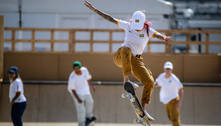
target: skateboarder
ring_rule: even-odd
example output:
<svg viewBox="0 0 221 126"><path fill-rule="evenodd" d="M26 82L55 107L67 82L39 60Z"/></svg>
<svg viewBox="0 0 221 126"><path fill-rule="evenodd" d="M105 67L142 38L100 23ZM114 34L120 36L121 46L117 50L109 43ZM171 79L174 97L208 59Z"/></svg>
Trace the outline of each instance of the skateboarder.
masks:
<svg viewBox="0 0 221 126"><path fill-rule="evenodd" d="M125 33L125 38L121 48L120 47L114 55L114 61L117 66L121 68L122 68L123 74L123 79L124 77L123 83L129 81L129 75L133 74L144 86L141 103L143 108L145 109L146 104L150 104L150 99L152 92L154 84L154 79L149 69L146 68L143 62L142 54L147 43L150 37L155 38L157 38L161 40L167 41L171 38L164 35L163 35L151 28L151 23L146 21L146 17L143 11L135 11L132 17L132 20L129 22L114 18L109 15L102 12L94 7L87 1L85 1L85 5L91 10L99 15L105 19L117 25L119 28L124 29ZM149 119L150 117L153 121L154 120L150 115Z"/></svg>
<svg viewBox="0 0 221 126"><path fill-rule="evenodd" d="M172 72L173 68L173 64L172 63L167 61L164 65L164 73L160 74L156 80L156 84L161 87L160 94L160 101L164 104L165 104L167 114L169 119L172 123L173 126L180 126L180 120L179 116L180 116L179 112L182 101L183 95L183 86L180 81Z"/></svg>

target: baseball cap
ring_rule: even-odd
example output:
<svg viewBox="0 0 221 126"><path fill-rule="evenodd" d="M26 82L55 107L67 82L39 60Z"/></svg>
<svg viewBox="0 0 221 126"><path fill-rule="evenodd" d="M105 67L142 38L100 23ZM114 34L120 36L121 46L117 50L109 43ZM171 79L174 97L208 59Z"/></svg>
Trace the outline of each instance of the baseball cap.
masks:
<svg viewBox="0 0 221 126"><path fill-rule="evenodd" d="M11 66L8 72L11 73L18 73L18 68L16 66L12 66L12 68Z"/></svg>
<svg viewBox="0 0 221 126"><path fill-rule="evenodd" d="M82 65L81 64L79 61L75 61L73 64L73 68L77 66L81 68Z"/></svg>
<svg viewBox="0 0 221 126"><path fill-rule="evenodd" d="M166 61L168 62L165 62L164 67L164 69L167 69L168 68L172 70L173 69L173 65L170 61Z"/></svg>
<svg viewBox="0 0 221 126"><path fill-rule="evenodd" d="M142 30L143 29L146 18L145 14L141 11L137 11L133 13L131 27L132 30Z"/></svg>

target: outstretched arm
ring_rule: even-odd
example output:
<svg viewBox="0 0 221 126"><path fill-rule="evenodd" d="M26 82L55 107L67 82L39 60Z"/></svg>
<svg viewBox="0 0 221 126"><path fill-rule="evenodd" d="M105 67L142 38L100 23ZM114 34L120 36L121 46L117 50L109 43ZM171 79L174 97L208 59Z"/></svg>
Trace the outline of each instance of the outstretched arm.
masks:
<svg viewBox="0 0 221 126"><path fill-rule="evenodd" d="M102 12L95 8L86 0L85 1L85 3L84 3L88 8L102 17L107 20L116 24L117 24L117 20L109 15Z"/></svg>
<svg viewBox="0 0 221 126"><path fill-rule="evenodd" d="M161 40L166 41L168 41L172 38L169 36L163 35L157 32L158 33L156 33L152 36L155 37Z"/></svg>

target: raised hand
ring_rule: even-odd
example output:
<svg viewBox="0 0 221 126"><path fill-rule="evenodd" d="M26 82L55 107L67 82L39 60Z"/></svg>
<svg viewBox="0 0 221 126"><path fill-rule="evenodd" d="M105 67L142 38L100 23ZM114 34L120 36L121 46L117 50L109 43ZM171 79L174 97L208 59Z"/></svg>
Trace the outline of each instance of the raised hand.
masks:
<svg viewBox="0 0 221 126"><path fill-rule="evenodd" d="M84 5L88 7L89 9L93 10L95 8L90 4L92 3L90 3L86 0L85 0Z"/></svg>
<svg viewBox="0 0 221 126"><path fill-rule="evenodd" d="M92 3L90 3L86 0L84 1L84 5L88 7L88 8L102 17L107 20L113 23L117 24L117 20L115 19L109 15L97 9L90 4Z"/></svg>
<svg viewBox="0 0 221 126"><path fill-rule="evenodd" d="M167 36L164 38L164 42L165 40L166 42L172 39L171 36Z"/></svg>

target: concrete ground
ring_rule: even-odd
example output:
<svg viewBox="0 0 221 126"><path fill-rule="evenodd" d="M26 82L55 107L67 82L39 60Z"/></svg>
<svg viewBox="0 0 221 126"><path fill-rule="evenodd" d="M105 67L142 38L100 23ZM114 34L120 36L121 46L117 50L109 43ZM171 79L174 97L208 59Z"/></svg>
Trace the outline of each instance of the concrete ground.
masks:
<svg viewBox="0 0 221 126"><path fill-rule="evenodd" d="M22 125L27 126L78 126L77 123L59 123L61 122L57 123L48 123L50 122L46 123L48 122L44 123L38 123L40 122L36 123L32 122L31 123L27 122ZM96 123L95 126L140 126L142 125L134 124L122 124L106 123ZM1 123L0 121L0 126L13 126L13 124L9 122L5 122ZM218 125L193 125L187 124L189 125L182 125L185 126L220 126ZM153 126L170 126L172 125L164 124L153 124Z"/></svg>

